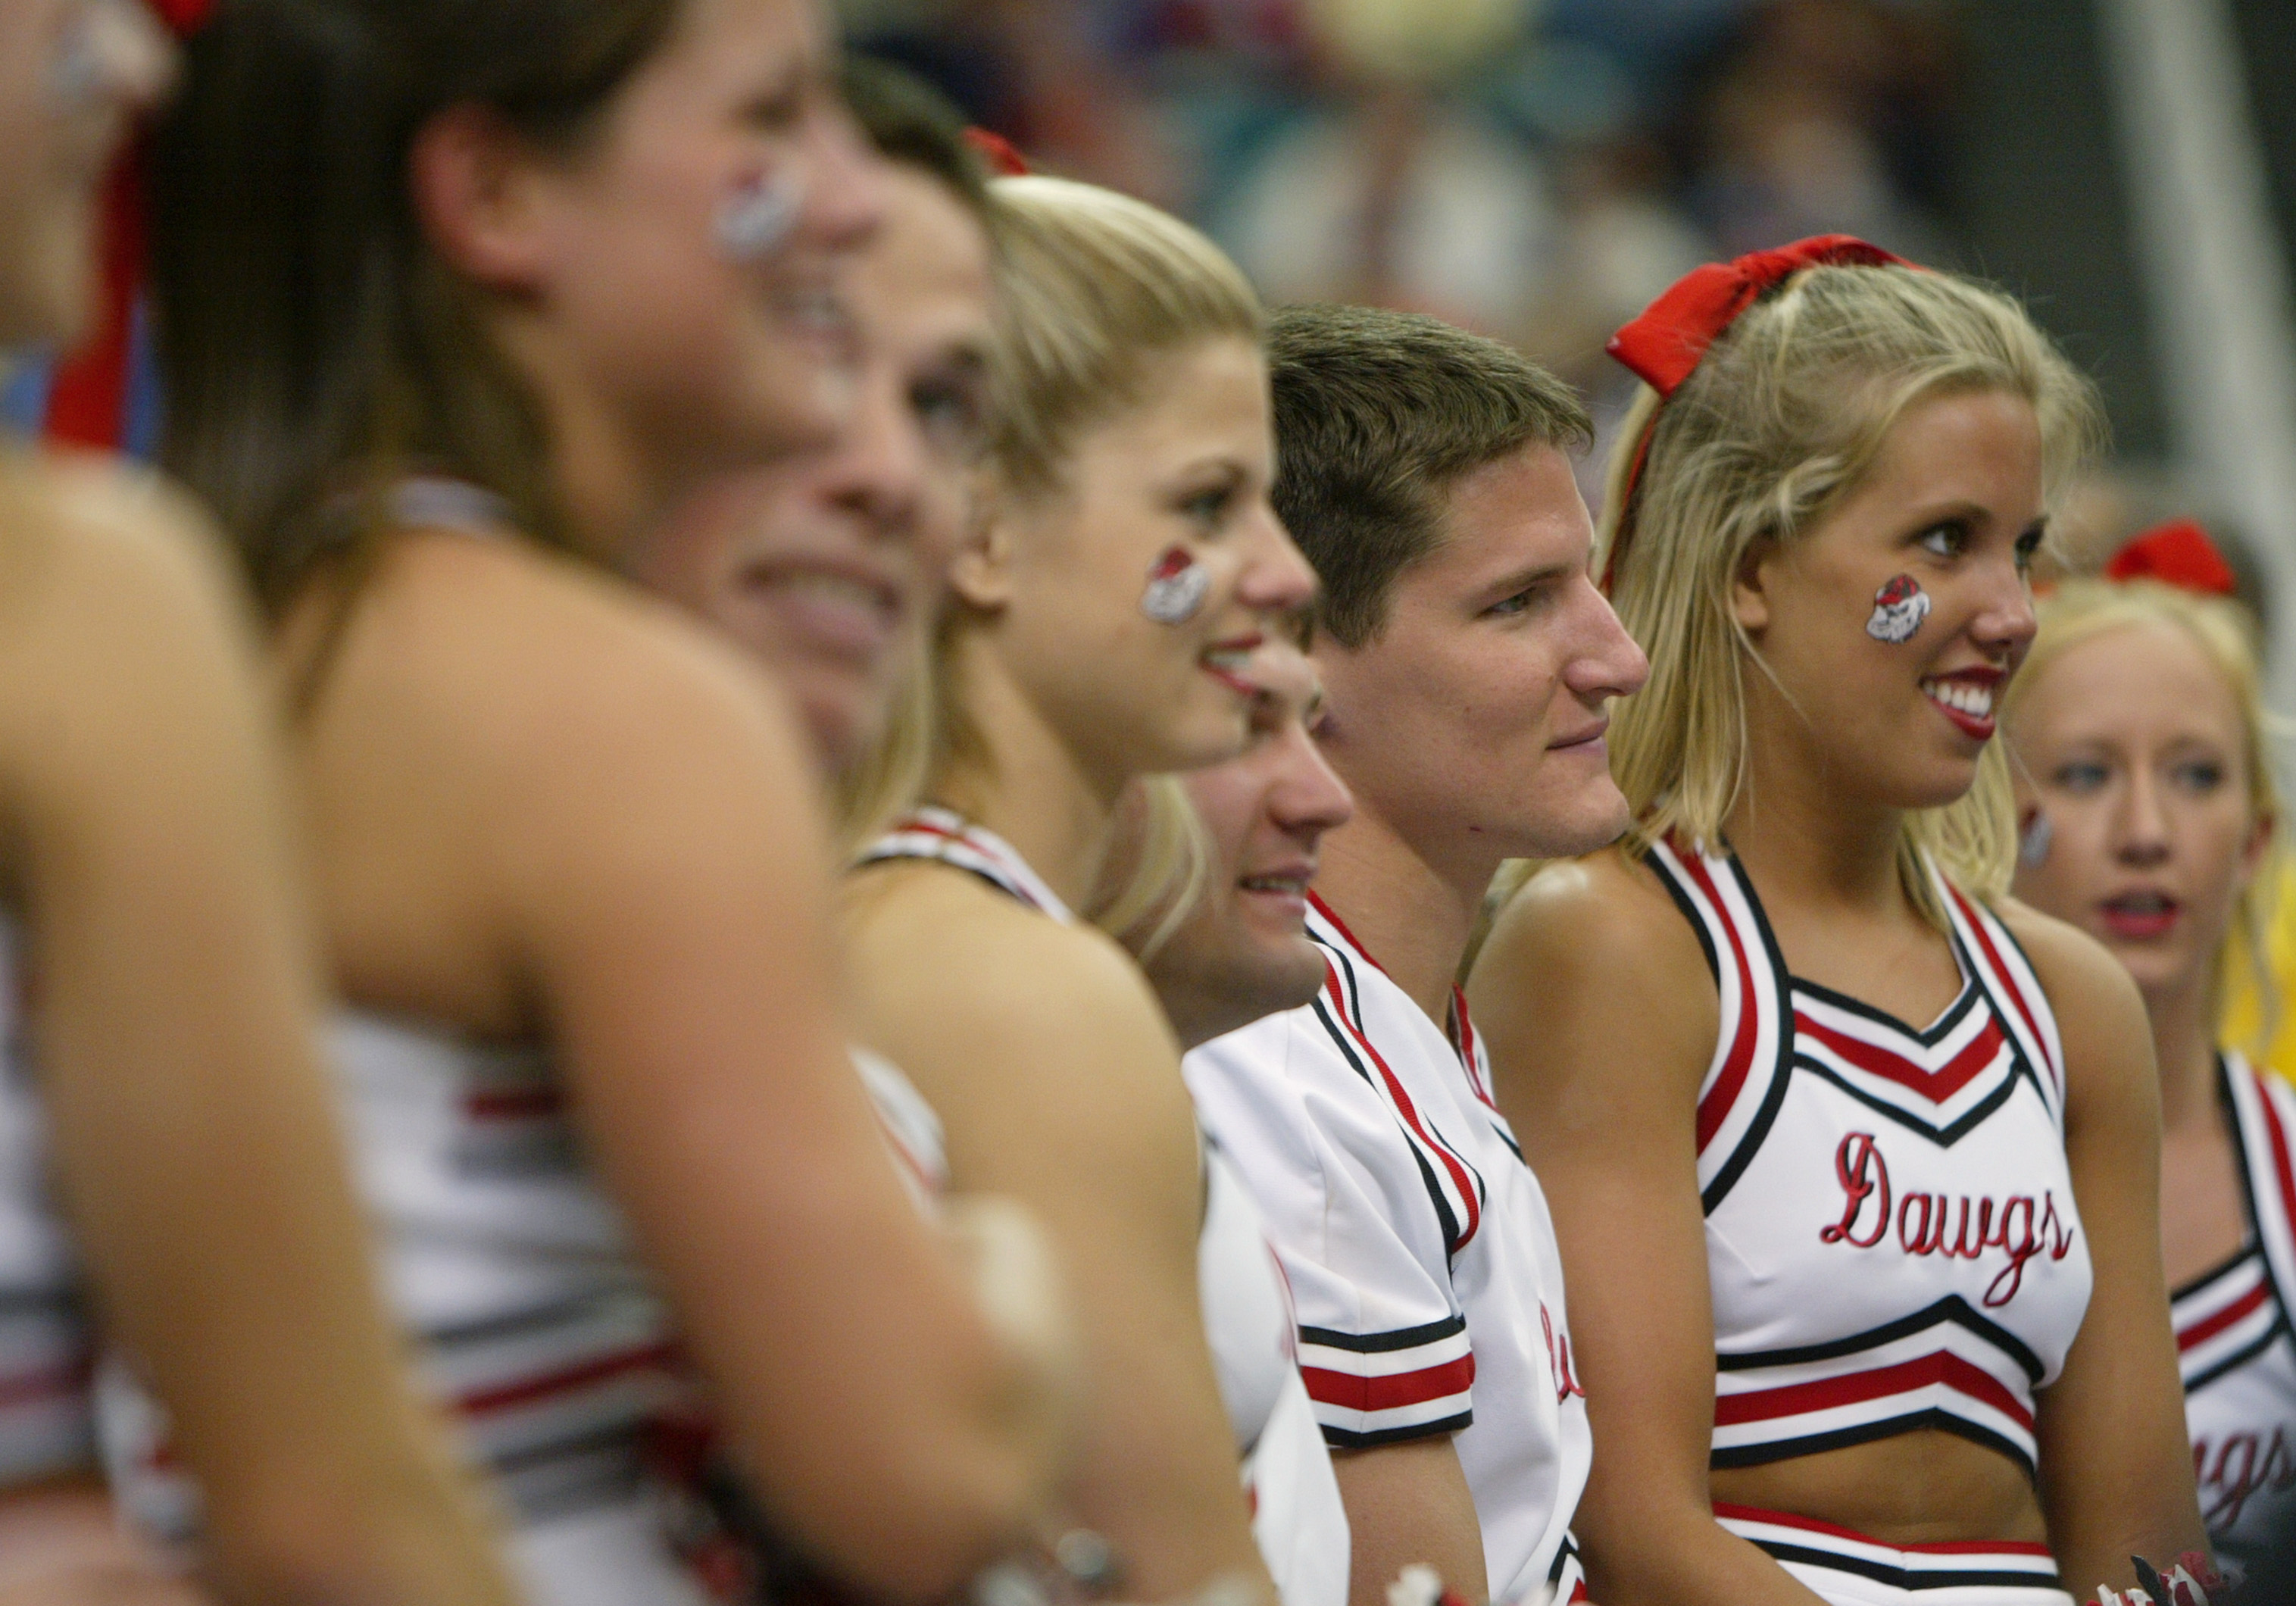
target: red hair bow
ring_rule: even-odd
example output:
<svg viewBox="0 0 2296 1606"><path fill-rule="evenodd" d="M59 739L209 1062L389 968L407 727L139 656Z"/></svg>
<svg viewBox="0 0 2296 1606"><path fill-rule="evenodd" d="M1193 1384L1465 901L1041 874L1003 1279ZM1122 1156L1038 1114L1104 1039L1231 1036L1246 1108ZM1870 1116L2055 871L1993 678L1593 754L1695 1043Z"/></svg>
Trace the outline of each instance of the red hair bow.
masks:
<svg viewBox="0 0 2296 1606"><path fill-rule="evenodd" d="M982 160L995 176L1016 177L1028 176L1030 171L1029 163L1017 148L1003 135L978 125L966 127L963 132L966 143Z"/></svg>
<svg viewBox="0 0 2296 1606"><path fill-rule="evenodd" d="M1690 375L1710 347L1759 296L1806 268L1820 266L1916 266L1854 236L1836 234L1816 236L1694 269L1660 295L1643 313L1618 331L1605 345L1607 353L1650 385L1661 399L1670 397ZM1636 447L1634 459L1619 492L1623 504L1631 504L1657 418L1652 413ZM1601 579L1602 590L1609 593L1629 532L1628 512L1622 507Z"/></svg>
<svg viewBox="0 0 2296 1606"><path fill-rule="evenodd" d="M2116 553L2103 570L2106 578L2117 582L2140 578L2154 580L2180 589L2226 597L2237 594L2236 577L2199 522L2185 519L2162 524L2131 539Z"/></svg>
<svg viewBox="0 0 2296 1606"><path fill-rule="evenodd" d="M57 366L50 382L42 433L49 441L114 449L125 444L135 352L135 312L142 284L146 238L142 141L140 135L116 159L103 196L100 270L103 281L96 324L86 341ZM152 9L176 38L188 38L210 19L217 0L151 0Z"/></svg>
<svg viewBox="0 0 2296 1606"><path fill-rule="evenodd" d="M1662 397L1670 396L1694 369L1709 348L1758 297L1802 269L1817 266L1911 266L1897 256L1848 234L1826 234L1698 267L1667 290L1606 343L1609 354L1649 383Z"/></svg>

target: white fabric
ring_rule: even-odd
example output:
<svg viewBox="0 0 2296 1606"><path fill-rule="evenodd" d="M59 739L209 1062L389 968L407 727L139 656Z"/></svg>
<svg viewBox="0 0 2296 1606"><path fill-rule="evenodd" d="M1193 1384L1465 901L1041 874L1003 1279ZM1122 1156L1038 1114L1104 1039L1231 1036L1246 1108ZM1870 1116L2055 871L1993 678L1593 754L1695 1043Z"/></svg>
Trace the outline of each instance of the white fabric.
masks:
<svg viewBox="0 0 2296 1606"><path fill-rule="evenodd" d="M1716 975L1721 1013L1715 1055L1700 1094L1698 1130L1718 1364L1714 1465L1759 1464L1925 1428L1940 1428L2002 1452L2031 1474L2036 1455L2034 1394L2057 1376L2086 1314L2093 1278L2063 1146L2062 1052L2047 1000L2005 926L1937 878L1964 987L1945 1014L1919 1033L1861 1003L1790 976L1744 871L1730 855L1696 856L1660 843L1648 859L1700 936Z"/></svg>
<svg viewBox="0 0 2296 1606"><path fill-rule="evenodd" d="M2019 1543L1936 1545L1905 1547L1888 1545L1845 1529L1796 1516L1722 1506L1716 1511L1720 1526L1759 1546L1793 1577L1833 1606L2072 1606L2046 1546Z"/></svg>
<svg viewBox="0 0 2296 1606"><path fill-rule="evenodd" d="M0 1493L90 1466L94 1456L87 1376L88 1349L75 1303L75 1268L67 1236L53 1208L43 1113L26 1051L17 983L14 927L0 918Z"/></svg>
<svg viewBox="0 0 2296 1606"><path fill-rule="evenodd" d="M1560 1260L1544 1195L1488 1094L1488 1068L1462 1012L1464 1054L1317 904L1308 928L1327 958L1326 987L1317 1002L1203 1045L1184 1062L1202 1117L1260 1205L1300 1312L1303 1378L1329 1443L1360 1448L1451 1432L1482 1524L1490 1597L1511 1602L1550 1588L1566 1602L1578 1587L1577 1559L1568 1531L1592 1458L1585 1404L1571 1372Z"/></svg>
<svg viewBox="0 0 2296 1606"><path fill-rule="evenodd" d="M1347 1606L1350 1542L1337 1483L1301 1380L1289 1291L1250 1197L1215 1144L1204 1147L1204 1210L1198 1256L1200 1303L1218 1386L1236 1438L1241 1478L1251 1506L1254 1539L1285 1606ZM1075 916L1008 842L946 809L928 808L907 816L862 854L859 864L917 857L945 863L982 878L1019 902L1065 924ZM898 1071L879 1060L872 1082L898 1150L914 1151L922 1168L947 1179L938 1119Z"/></svg>
<svg viewBox="0 0 2296 1606"><path fill-rule="evenodd" d="M629 1252L620 1218L582 1165L562 1090L539 1049L475 1045L405 1021L344 1012L332 1031L357 1178L379 1227L384 1286L398 1316L418 1339L424 1381L456 1410L470 1455L494 1473L520 1529L549 1530L520 1550L539 1606L586 1606L607 1577L664 1577L680 1570L662 1520L668 1493L650 1484L645 1464L648 1435L657 1422L691 1409L690 1389L676 1361L666 1315ZM199 1525L198 1488L170 1454L167 1418L120 1364L107 1365L101 1398L105 1453L122 1504L151 1532L179 1542Z"/></svg>
<svg viewBox="0 0 2296 1606"><path fill-rule="evenodd" d="M2250 1214L2250 1240L2231 1261L2175 1292L2173 1313L2202 1513L2218 1554L2253 1568L2296 1527L2296 1338L2288 1301L2296 1259L2296 1173L2290 1158L2296 1143L2296 1094L2276 1077L2259 1075L2240 1054L2228 1051L2220 1058L2220 1091L2232 1121Z"/></svg>

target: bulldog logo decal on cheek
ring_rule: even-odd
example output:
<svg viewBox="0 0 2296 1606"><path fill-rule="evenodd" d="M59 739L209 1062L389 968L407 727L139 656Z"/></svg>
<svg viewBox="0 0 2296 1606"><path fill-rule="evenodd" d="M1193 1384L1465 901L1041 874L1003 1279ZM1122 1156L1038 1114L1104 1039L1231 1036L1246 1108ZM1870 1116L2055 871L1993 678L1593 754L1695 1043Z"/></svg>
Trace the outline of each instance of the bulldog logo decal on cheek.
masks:
<svg viewBox="0 0 2296 1606"><path fill-rule="evenodd" d="M804 202L804 185L786 172L773 173L755 168L733 182L715 219L715 239L725 256L737 263L757 262L781 248L793 232Z"/></svg>
<svg viewBox="0 0 2296 1606"><path fill-rule="evenodd" d="M1901 574L1887 582L1875 594L1873 611L1865 627L1874 640L1898 645L1910 640L1926 619L1932 606L1931 600L1910 575Z"/></svg>
<svg viewBox="0 0 2296 1606"><path fill-rule="evenodd" d="M1168 626L1178 626L1193 617L1202 606L1210 589L1210 576L1186 548L1177 545L1168 548L1151 570L1141 602L1141 611L1152 621Z"/></svg>

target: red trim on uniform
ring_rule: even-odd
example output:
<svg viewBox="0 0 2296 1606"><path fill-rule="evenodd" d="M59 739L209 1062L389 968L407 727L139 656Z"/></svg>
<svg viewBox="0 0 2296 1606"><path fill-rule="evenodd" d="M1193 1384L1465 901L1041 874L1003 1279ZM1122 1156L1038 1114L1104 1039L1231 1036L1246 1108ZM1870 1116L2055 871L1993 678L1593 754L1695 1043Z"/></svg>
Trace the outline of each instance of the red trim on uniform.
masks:
<svg viewBox="0 0 2296 1606"><path fill-rule="evenodd" d="M1719 1428L1796 1416L1907 1393L1938 1383L1990 1405L2030 1432L2035 1422L2031 1412L1993 1376L1949 1351L1939 1351L1898 1364L1805 1383L1716 1397L1715 1423Z"/></svg>
<svg viewBox="0 0 2296 1606"><path fill-rule="evenodd" d="M83 1356L65 1364L43 1369L0 1380L0 1409L14 1408L42 1400L64 1397L86 1390L92 1377L92 1359Z"/></svg>
<svg viewBox="0 0 2296 1606"><path fill-rule="evenodd" d="M1716 1501L1711 1507L1715 1517L1785 1527L1908 1553L1958 1555L2004 1553L2053 1559L2048 1545L2040 1543L2007 1540L1902 1544L1885 1542L1841 1526L1816 1519Z"/></svg>
<svg viewBox="0 0 2296 1606"><path fill-rule="evenodd" d="M1727 1118L1750 1074L1759 1032L1758 1005L1752 971L1743 939L1705 865L1693 855L1677 853L1673 856L1701 889L1728 939L1741 988L1738 1028L1717 1082L1699 1102L1696 1118L1695 1145L1701 1156Z"/></svg>
<svg viewBox="0 0 2296 1606"><path fill-rule="evenodd" d="M1451 1361L1413 1372L1369 1376L1305 1365L1300 1371L1310 1398L1319 1404L1370 1413L1411 1406L1466 1392L1473 1382L1475 1372L1474 1356L1470 1353Z"/></svg>
<svg viewBox="0 0 2296 1606"><path fill-rule="evenodd" d="M2278 1187L2284 1221L2296 1216L2290 1207L2296 1202L2296 1169L2292 1168L2288 1135L2268 1087L2263 1086L2260 1075L2252 1091L2262 1115L2274 1160L2274 1178Z"/></svg>
<svg viewBox="0 0 2296 1606"><path fill-rule="evenodd" d="M1041 902L1029 893L1022 881L1004 865L1004 856L976 840L968 830L952 831L918 816L904 816L887 830L886 836L897 836L914 832L965 847L997 870L1002 879L997 883L1016 900L1037 913L1047 913Z"/></svg>
<svg viewBox="0 0 2296 1606"><path fill-rule="evenodd" d="M1455 1045L1471 1087L1479 1100L1496 1114L1497 1109L1493 1094L1478 1070L1475 1049L1476 1037L1470 1017L1467 1001L1463 988L1455 983L1452 989L1454 1015L1457 1028L1457 1040Z"/></svg>
<svg viewBox="0 0 2296 1606"><path fill-rule="evenodd" d="M2250 1292L2225 1308L2176 1333L2177 1344L2180 1353L2202 1343L2241 1321L2266 1303L2271 1294L2268 1283L2260 1281Z"/></svg>
<svg viewBox="0 0 2296 1606"><path fill-rule="evenodd" d="M464 1100L464 1112L474 1120L505 1120L539 1118L562 1113L566 1106L562 1091L553 1086L472 1093Z"/></svg>
<svg viewBox="0 0 2296 1606"><path fill-rule="evenodd" d="M1480 1209L1473 1182L1463 1162L1429 1132L1402 1084L1371 1042L1365 1030L1349 1013L1335 965L1327 960L1325 989L1344 1028L1378 1069L1394 1104L1408 1128L1441 1162L1459 1192L1467 1217L1463 1231L1449 1252L1455 1256L1473 1239L1480 1226Z"/></svg>
<svg viewBox="0 0 2296 1606"><path fill-rule="evenodd" d="M1344 922L1316 892L1310 889L1305 893L1308 903L1339 931L1357 955L1384 975L1384 968L1368 951Z"/></svg>
<svg viewBox="0 0 2296 1606"><path fill-rule="evenodd" d="M554 1372L460 1396L455 1403L464 1414L481 1415L529 1405L544 1398L634 1372L668 1369L676 1357L676 1347L669 1341L659 1341L605 1356Z"/></svg>
<svg viewBox="0 0 2296 1606"><path fill-rule="evenodd" d="M1997 1020L1988 1017L1986 1026L1955 1058L1933 1072L1891 1049L1831 1028L1797 1010L1795 1018L1796 1030L1817 1039L1857 1068L1901 1086L1939 1105L1957 1094L1995 1061L2006 1039Z"/></svg>
<svg viewBox="0 0 2296 1606"><path fill-rule="evenodd" d="M1993 943L1985 924L1958 889L1939 877L1978 943L1993 974L2010 998L2042 1053L2054 1086L2062 1094L2062 1080L2059 1067L2048 1059L2048 1038L2040 1029L2036 1017Z"/></svg>

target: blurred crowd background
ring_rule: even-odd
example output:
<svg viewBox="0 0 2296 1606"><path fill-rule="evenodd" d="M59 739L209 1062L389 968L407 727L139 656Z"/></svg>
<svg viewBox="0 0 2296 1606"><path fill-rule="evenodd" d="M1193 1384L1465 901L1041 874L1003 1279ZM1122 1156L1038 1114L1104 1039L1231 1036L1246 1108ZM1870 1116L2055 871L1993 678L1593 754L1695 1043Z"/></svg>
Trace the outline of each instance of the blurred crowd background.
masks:
<svg viewBox="0 0 2296 1606"><path fill-rule="evenodd" d="M1690 266L1819 232L1850 232L1923 262L1977 272L2018 291L2105 389L2116 435L2112 467L2083 490L2064 533L2079 561L2161 517L2197 513L2235 548L2264 607L2296 525L2261 529L2237 488L2211 483L2211 421L2178 417L2179 358L2157 306L2176 270L2146 239L2179 229L2146 194L2190 182L2147 119L2196 111L2249 143L2264 193L2240 196L2284 260L2296 219L2296 6L2284 0L843 0L850 37L919 69L1045 169L1113 184L1182 212L1228 246L1273 299L1358 299L1426 310L1513 342L1584 387L1606 423L1623 409L1631 384L1601 353L1608 333ZM2196 14L2219 36L2213 76L2152 70L2175 48L2144 34L2147 12ZM1590 501L1599 498L1600 451L1586 471Z"/></svg>

